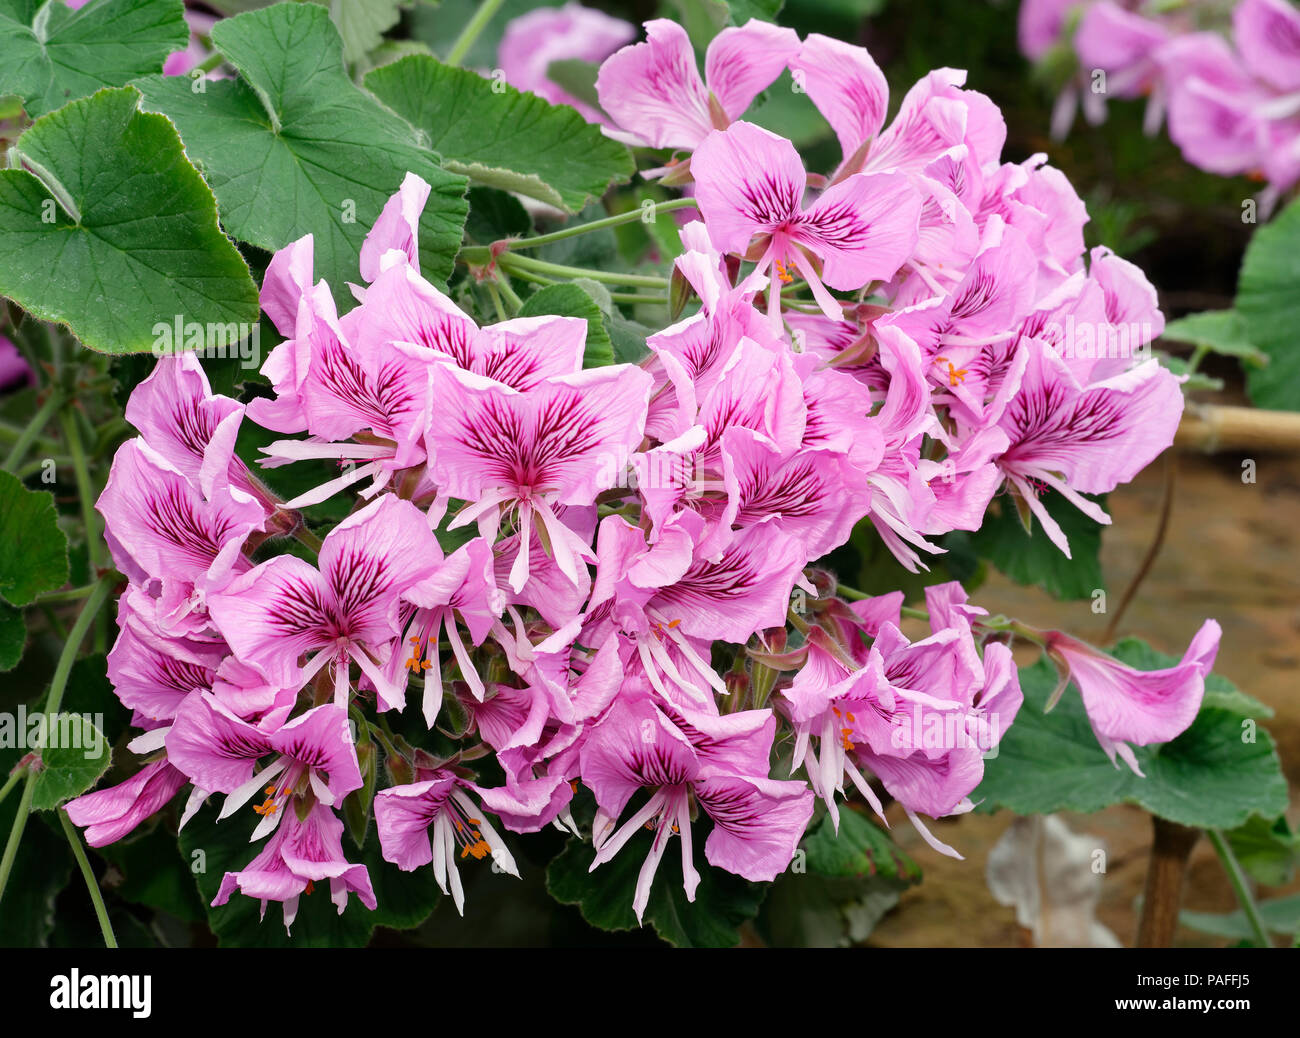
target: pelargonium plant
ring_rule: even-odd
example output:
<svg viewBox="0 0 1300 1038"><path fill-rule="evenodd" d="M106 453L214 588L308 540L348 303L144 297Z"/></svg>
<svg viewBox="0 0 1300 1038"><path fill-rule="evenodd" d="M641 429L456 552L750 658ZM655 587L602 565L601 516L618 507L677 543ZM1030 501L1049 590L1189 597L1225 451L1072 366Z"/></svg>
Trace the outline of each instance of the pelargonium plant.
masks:
<svg viewBox="0 0 1300 1038"><path fill-rule="evenodd" d="M188 818L207 800L258 816L248 862L222 880L216 906L237 895L279 904L290 927L302 896L326 881L340 913L351 895L375 909L372 878L344 849L341 807L366 786L356 744L363 729L382 747L384 781L370 791L384 859L404 870L427 869L463 909L460 860L489 858L513 876L518 867L502 835L558 826L593 842L593 872L619 854L644 856L631 907L642 917L660 861L677 839L688 901L707 867L770 882L789 866L819 802L837 825L843 799L860 797L883 822L882 796L896 799L932 848L959 857L925 822L971 810L985 757L1016 718L1023 698L1007 635L1040 643L1078 688L1101 747L1140 774L1131 746L1172 740L1195 718L1220 631L1208 620L1177 668L1139 673L1070 637L988 617L954 581L926 589L926 631L905 633L903 592L857 593L814 565L867 521L903 566L921 570L944 532L978 529L993 498L1008 499L1068 557L1071 545L1041 498L1054 493L1100 523L1110 520L1090 498L1128 481L1171 443L1183 406L1177 378L1142 351L1163 326L1154 291L1138 269L1104 249L1083 250L1084 205L1044 156L1005 163L1000 112L951 68L922 78L886 126L886 80L865 48L754 21L716 36L701 79L684 29L664 19L600 66L599 100L620 131L677 151L664 177L690 189L672 281L700 310L648 336L645 360L587 367L588 322L558 314L478 321L420 273L419 222L431 185L410 172L363 241L355 307L340 314L332 285L314 277L312 229L271 259L260 304L283 338L262 367L274 394L243 403L213 392L194 353L165 357L132 394L125 414L139 435L121 445L98 506L116 567L126 575L109 675L142 732L131 745L146 763L133 780L74 799L66 810L94 847L119 839L182 789ZM743 118L754 97L790 68L840 140L839 166L809 172L793 143ZM262 449L266 467L331 458L344 473L287 501L274 496L233 450L244 421L283 436ZM350 512L303 559L284 535L306 535L297 510L345 494ZM388 736L385 717L413 702L450 744L436 749ZM1067 323L1103 332L1101 353L1066 340ZM572 809L580 786L594 796L596 815L583 826ZM695 820L708 823L702 850L692 843Z"/></svg>
<svg viewBox="0 0 1300 1038"><path fill-rule="evenodd" d="M888 830L926 855L963 855L962 815L975 809L1040 814L1135 802L1168 823L1224 832L1285 810L1285 787L1269 737L1237 738L1260 705L1212 674L1221 629L1205 618L1178 660L1128 640L1110 649L981 607L977 585L987 564L1105 609L1096 557L1106 498L1173 444L1187 380L1152 353L1166 322L1143 270L1103 246L1085 247L1086 205L1044 154L1008 159L1003 113L960 69L937 67L895 97L865 47L747 17L706 32L661 17L636 26L574 5L528 13L504 29L495 68L479 37L502 4L487 0L439 53L371 30L320 4L283 3L216 20L185 15L171 0L92 0L42 23L21 65L0 62L0 94L22 102L0 127L9 148L0 179L0 431L0 670L16 667L27 643L24 607L53 672L36 714L77 724L107 701L120 719L77 729L114 747L82 761L45 733L5 762L16 811L0 864L0 899L49 837L28 815L54 811L85 877L107 943L114 930L83 841L140 891L142 861L169 891L183 886L223 943L366 944L376 926L412 930L446 897L468 924L478 905L540 889L604 930L649 925L674 944L733 943L771 888L801 874L912 883L918 871ZM771 127L774 97L829 128L819 147L801 147ZM120 15L158 16L107 56L94 43ZM75 475L75 496L26 487L60 468ZM3 421L9 399L31 407L23 432ZM179 839L184 883L163 870Z"/></svg>

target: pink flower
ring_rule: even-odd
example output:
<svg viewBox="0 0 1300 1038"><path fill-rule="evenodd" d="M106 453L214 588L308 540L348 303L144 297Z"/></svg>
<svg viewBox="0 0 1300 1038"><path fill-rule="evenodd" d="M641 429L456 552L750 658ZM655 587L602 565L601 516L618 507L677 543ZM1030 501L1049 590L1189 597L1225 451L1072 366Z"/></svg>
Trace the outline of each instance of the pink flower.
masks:
<svg viewBox="0 0 1300 1038"><path fill-rule="evenodd" d="M1200 708L1205 680L1213 668L1222 630L1215 620L1206 620L1190 643L1180 662L1173 667L1151 671L1137 670L1076 639L1057 631L1047 633L1046 652L1063 670L1061 689L1068 680L1079 689L1093 732L1113 763L1118 755L1138 776L1143 776L1131 747L1168 742L1190 727Z"/></svg>
<svg viewBox="0 0 1300 1038"><path fill-rule="evenodd" d="M0 334L0 393L8 392L24 386L34 384L34 375L30 366L11 340Z"/></svg>
<svg viewBox="0 0 1300 1038"><path fill-rule="evenodd" d="M1170 444L1182 412L1183 400L1177 378L1153 359L1132 369L1088 385L1080 385L1064 361L1040 341L1030 339L1026 345L1029 357L1020 389L998 422L1011 444L996 462L1055 544L1069 557L1068 540L1028 482L1031 478L1057 492L1095 521L1109 524L1110 518L1098 506L1079 495L1105 493L1130 480Z"/></svg>
<svg viewBox="0 0 1300 1038"><path fill-rule="evenodd" d="M209 602L214 622L237 655L264 668L270 677L285 687L301 688L329 663L334 663L335 702L345 708L349 698L349 660L356 663L384 702L401 702L402 691L381 670L397 647L399 603L402 593L434 573L440 558L423 514L409 502L385 495L336 526L326 538L319 554L319 569L293 556L281 555L262 563L234 581ZM304 653L311 657L305 665L298 664Z"/></svg>
<svg viewBox="0 0 1300 1038"><path fill-rule="evenodd" d="M186 776L163 759L148 764L129 779L117 786L85 794L67 803L65 809L73 823L83 828L87 842L93 848L113 843L130 833L142 822L166 805L186 782Z"/></svg>
<svg viewBox="0 0 1300 1038"><path fill-rule="evenodd" d="M609 458L626 457L641 441L650 389L650 375L627 364L550 377L524 394L487 377L444 365L432 370L434 396L448 406L448 420L431 423L426 432L435 480L448 495L472 503L457 516L452 528L477 520L483 536L495 539L503 508L516 519L521 548L510 576L511 587L518 593L528 579L534 522L544 529L561 571L574 583L579 582L578 559L594 557L590 549L555 513L555 505L592 505L599 492L612 486L617 473Z"/></svg>
<svg viewBox="0 0 1300 1038"><path fill-rule="evenodd" d="M265 787L265 800L254 809L262 819L253 835L254 840L277 828L286 815L293 813L294 798L309 789L320 803L336 808L362 781L345 708L326 703L270 730L242 719L212 694L199 691L186 698L165 736L169 759L201 790L227 794L220 818L231 816ZM274 753L276 759L258 771L259 760Z"/></svg>
<svg viewBox="0 0 1300 1038"><path fill-rule="evenodd" d="M518 878L519 874L516 863L499 835L482 817L483 811L474 805L468 794L475 786L452 775L439 773L432 778L410 784L389 787L376 795L374 805L377 826L384 858L407 872L432 863L436 880L443 892L451 895L459 913L463 915L464 893L456 862L456 850L460 847L460 857L473 856L477 861L489 856L500 870Z"/></svg>
<svg viewBox="0 0 1300 1038"><path fill-rule="evenodd" d="M285 927L288 933L297 914L301 895L313 893L315 883L329 880L332 900L341 915L347 907L348 895L353 892L370 911L378 907L368 871L364 865L347 863L342 847L343 824L330 809L319 803L312 807L305 819L299 820L295 811L290 811L280 827L257 856L242 871L225 873L212 907L224 905L236 890L261 902L262 918L269 901L282 902Z"/></svg>
<svg viewBox="0 0 1300 1038"><path fill-rule="evenodd" d="M779 327L780 285L798 274L806 279L824 313L832 319L842 318L842 307L826 290L824 283L840 290L857 290L874 280L891 278L915 247L921 199L905 177L893 174L856 174L825 190L813 204L804 208L805 170L792 143L757 126L742 122L707 138L692 158L698 201L712 242L722 253L748 254L753 242L757 263L753 278L771 275L768 308L769 318Z"/></svg>
<svg viewBox="0 0 1300 1038"><path fill-rule="evenodd" d="M207 449L219 459L207 468L211 481L208 495L138 436L121 447L115 457L106 486L95 506L105 519L105 535L117 567L137 584L156 584L160 589L158 610L169 625L179 624L203 609L208 595L236 574L248 571L250 564L241 551L249 534L263 529L265 513L260 503L226 481L228 454L213 442Z"/></svg>
<svg viewBox="0 0 1300 1038"><path fill-rule="evenodd" d="M549 67L554 62L564 60L600 62L635 36L636 30L633 24L570 1L560 8L543 7L512 19L506 26L498 51L498 61L508 83L520 90L534 93L553 104L567 104L575 108L590 122L605 123L605 119L590 105L569 93L549 78Z"/></svg>
<svg viewBox="0 0 1300 1038"><path fill-rule="evenodd" d="M688 900L693 901L700 878L692 860L691 805L692 798L715 823L704 848L709 863L755 881L771 881L788 866L811 815L813 797L803 783L769 780L767 760L776 724L770 711L750 711L714 718L677 709L677 723L647 697L621 696L597 725L581 750L582 779L593 791L600 809L593 825L593 842L597 851L591 870L614 857L643 826L654 829L650 850L638 878L633 907L640 921L647 905L653 879L671 836L680 836L684 885ZM616 823L633 795L643 788L650 793L650 799L619 828Z"/></svg>
<svg viewBox="0 0 1300 1038"><path fill-rule="evenodd" d="M691 43L683 27L665 18L645 22L647 41L623 48L602 64L596 83L600 103L616 124L632 136L653 147L696 149L713 129L723 129L742 116L755 97L778 77L800 45L795 31L752 18L744 27L727 27L717 34L707 48L704 79L700 77Z"/></svg>

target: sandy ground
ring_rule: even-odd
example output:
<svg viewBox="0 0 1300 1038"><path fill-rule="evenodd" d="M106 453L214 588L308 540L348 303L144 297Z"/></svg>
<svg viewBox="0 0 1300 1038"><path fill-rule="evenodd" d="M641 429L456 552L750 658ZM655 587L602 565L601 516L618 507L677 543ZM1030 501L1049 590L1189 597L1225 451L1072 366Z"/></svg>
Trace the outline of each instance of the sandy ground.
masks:
<svg viewBox="0 0 1300 1038"><path fill-rule="evenodd" d="M1119 634L1139 635L1164 652L1180 655L1205 615L1218 619L1224 630L1216 670L1275 709L1276 717L1264 725L1275 737L1292 792L1291 825L1297 824L1296 791L1300 769L1300 456L1257 455L1255 483L1242 482L1242 455L1178 455L1175 508L1164 547L1123 620ZM967 857L959 862L937 855L919 840L901 813L891 820L897 840L925 869L925 883L903 895L899 905L881 922L868 943L880 946L1012 946L1030 943L1010 908L999 905L983 879L987 854L1013 819L1009 813L964 816L936 830ZM1097 835L1109 850L1097 917L1126 945L1133 944L1138 917L1134 903L1143 886L1150 840L1150 820L1140 809L1120 806L1090 816L1062 815L1072 831ZM1111 605L1115 604L1138 567L1155 531L1163 486L1163 462L1157 461L1134 482L1109 497L1114 526L1104 534L1102 556ZM1021 587L994 573L973 599L991 612L1013 614L1035 625L1065 628L1085 638L1100 639L1107 617L1092 615L1089 602L1058 602L1039 589ZM1211 847L1202 839L1193 853L1184 893L1184 908L1226 912L1237 906ZM1175 938L1178 945L1213 945L1223 943L1183 927ZM1268 897L1300 891L1300 882L1259 891Z"/></svg>

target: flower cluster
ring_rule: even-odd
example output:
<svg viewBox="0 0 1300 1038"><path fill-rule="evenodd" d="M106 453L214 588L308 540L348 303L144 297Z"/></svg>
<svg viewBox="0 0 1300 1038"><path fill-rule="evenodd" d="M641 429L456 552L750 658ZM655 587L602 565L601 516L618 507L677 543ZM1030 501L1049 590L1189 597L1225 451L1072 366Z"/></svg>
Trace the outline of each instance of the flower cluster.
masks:
<svg viewBox="0 0 1300 1038"><path fill-rule="evenodd" d="M968 811L985 760L1022 705L1007 633L1034 636L1077 682L1103 748L1138 768L1129 746L1174 737L1195 715L1219 635L1210 621L1177 669L1140 675L1074 640L989 619L954 582L927 589L929 633L909 638L900 591L863 598L811 566L868 521L902 564L918 571L946 531L978 529L994 495L1004 494L1068 553L1068 542L1040 499L1053 492L1102 523L1110 520L1090 498L1130 479L1171 441L1183 406L1178 380L1144 353L1163 324L1152 289L1138 269L1101 248L1085 256L1083 203L1043 157L1004 163L998 109L947 68L913 86L888 127L885 79L865 49L756 22L718 34L701 78L682 28L658 20L600 68L599 100L620 131L680 151L657 175L692 187L701 217L682 225L673 283L699 298L699 311L651 335L643 362L584 368L587 321L567 316L518 317L482 326L420 274L418 221L430 187L410 174L379 216L360 253L359 305L339 315L331 286L314 279L311 235L276 253L264 277L262 307L284 337L262 367L273 391L243 404L213 393L193 356L166 357L133 394L126 416L141 435L121 447L99 506L117 566L128 578L109 675L143 733L130 746L148 762L126 785L81 796L68 810L93 845L119 838L189 784L186 818L216 795L224 818L251 805L262 849L219 890L282 903L290 924L301 896L328 878L335 903L376 904L368 869L346 860L337 809L364 786L356 736L383 745L383 785L372 801L383 857L407 871L429 865L460 907L459 855L518 872L499 830L586 829L573 808L582 786L594 796L594 870L652 829L633 904L643 914L657 866L676 835L688 897L699 882L692 826L709 826L703 858L752 881L770 881L787 868L820 798L838 825L837 795L854 788L883 819L885 795L898 801L932 846L955 855L921 820ZM751 100L788 68L840 137L842 163L829 173L808 173L792 143L742 119ZM245 419L286 437L263 448L268 466L331 458L343 474L286 502L270 493L233 451ZM387 734L385 716L409 702L458 745L450 757ZM352 491L357 507L317 543L296 510ZM470 765L490 756L495 783ZM287 534L316 549L291 554Z"/></svg>
<svg viewBox="0 0 1300 1038"><path fill-rule="evenodd" d="M1112 0L1025 0L1020 11L1020 47L1031 60L1048 60L1064 50L1076 55L1080 70L1060 96L1053 122L1054 133L1063 137L1080 102L1086 119L1095 124L1105 118L1105 98L1148 98L1146 130L1155 133L1167 113L1170 135L1190 164L1219 175L1250 174L1268 182L1268 204L1300 181L1300 10L1286 0L1240 0L1227 20L1225 5L1200 2L1175 4L1116 2Z"/></svg>

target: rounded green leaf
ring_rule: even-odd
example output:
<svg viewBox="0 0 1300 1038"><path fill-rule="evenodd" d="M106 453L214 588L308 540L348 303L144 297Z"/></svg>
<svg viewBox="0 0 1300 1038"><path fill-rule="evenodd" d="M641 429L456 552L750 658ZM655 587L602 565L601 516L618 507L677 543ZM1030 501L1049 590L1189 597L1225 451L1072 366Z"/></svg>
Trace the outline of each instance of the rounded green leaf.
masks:
<svg viewBox="0 0 1300 1038"><path fill-rule="evenodd" d="M316 277L326 279L342 307L351 300L346 283L359 281L358 262L362 242L389 197L396 192L407 172L416 173L433 187L420 222L420 262L423 273L434 283L445 283L452 270L468 212L465 179L442 168L414 128L352 83L343 65L341 40L325 9L313 3L279 4L219 22L212 31L213 43L240 73L240 79L207 82L199 92L189 80L158 76L136 81L148 109L165 113L178 126L188 153L200 164L218 199L224 226L237 239L274 251L309 233L314 235Z"/></svg>
<svg viewBox="0 0 1300 1038"><path fill-rule="evenodd" d="M0 95L15 94L23 98L26 111L34 117L58 108L69 100L84 97L105 86L121 86L134 77L160 71L168 54L185 48L190 36L181 0L92 0L75 10L59 0L0 0Z"/></svg>
<svg viewBox="0 0 1300 1038"><path fill-rule="evenodd" d="M428 135L432 147L440 153L444 165L483 185L517 192L573 213L581 210L589 198L600 198L612 183L627 181L635 167L627 147L609 138L571 107L553 105L537 96L484 78L471 70L443 65L430 56L412 55L368 73L365 85L382 101Z"/></svg>
<svg viewBox="0 0 1300 1038"><path fill-rule="evenodd" d="M251 326L258 318L257 289L241 256L219 228L213 194L188 160L174 127L164 116L138 111L139 91L130 87L102 90L38 120L20 139L16 150L25 168L0 170L0 291L37 317L66 324L88 348L110 353L144 352L158 346L159 324L171 328L178 316L187 323Z"/></svg>

